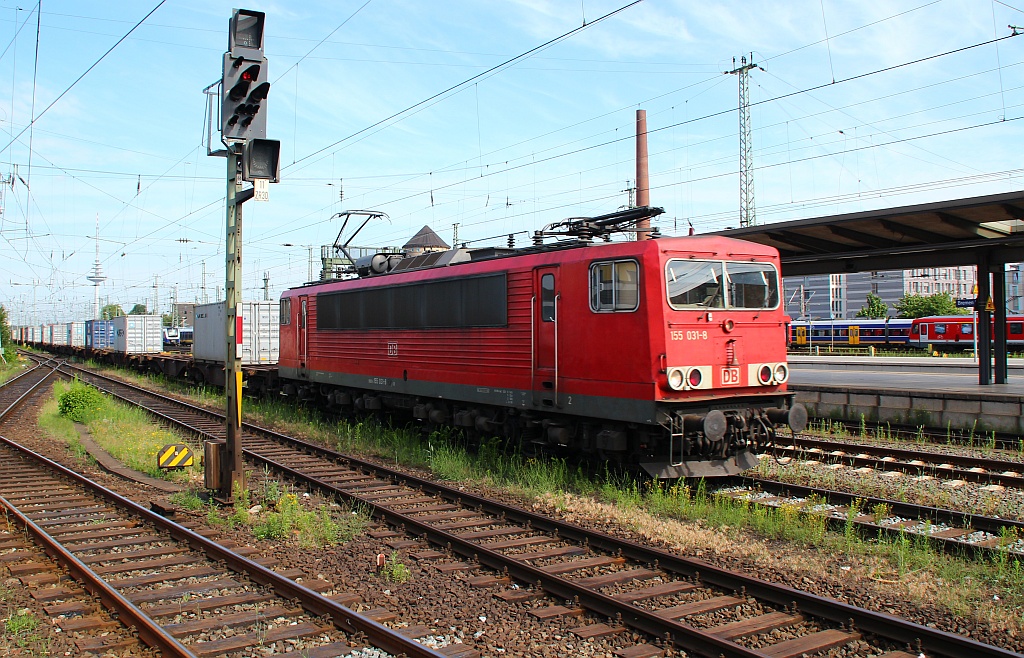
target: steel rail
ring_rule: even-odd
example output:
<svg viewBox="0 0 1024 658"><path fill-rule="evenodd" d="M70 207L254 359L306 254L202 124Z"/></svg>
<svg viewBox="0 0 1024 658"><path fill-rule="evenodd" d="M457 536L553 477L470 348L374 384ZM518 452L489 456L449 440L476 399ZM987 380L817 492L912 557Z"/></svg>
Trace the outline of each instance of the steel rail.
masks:
<svg viewBox="0 0 1024 658"><path fill-rule="evenodd" d="M44 456L0 435L0 443L87 489L103 500L155 526L178 541L184 542L215 560L221 561L231 570L245 575L255 582L270 587L283 597L298 600L306 610L315 615L329 617L339 629L351 633L364 633L373 646L395 654L404 654L411 658L444 658L442 654L353 611L344 606L241 555L122 496ZM140 629L151 625L159 629L142 611L138 610L142 618ZM134 622L136 615L127 609L124 614ZM87 572L92 572L82 565Z"/></svg>
<svg viewBox="0 0 1024 658"><path fill-rule="evenodd" d="M915 459L924 461L922 457L945 462L967 469L974 468L983 468L988 471L1009 470L1024 472L1024 463L1011 461L965 455L947 454L887 446L839 441L814 437L802 436L792 438L795 446L825 447L840 450L845 449L871 455L891 456L900 459L910 461Z"/></svg>
<svg viewBox="0 0 1024 658"><path fill-rule="evenodd" d="M443 655L413 640L396 633L381 624L357 614L344 606L243 556L120 495L59 464L0 435L0 443L9 447L78 484L105 501L120 508L165 532L178 541L184 542L215 560L222 561L231 570L245 575L255 582L270 587L281 596L298 600L306 610L315 615L330 617L338 628L351 633L360 632L365 634L375 647L397 654L404 653L411 658L442 658Z"/></svg>
<svg viewBox="0 0 1024 658"><path fill-rule="evenodd" d="M779 495L788 495L807 498L816 495L822 496L826 503L849 507L861 503L861 514L870 514L872 508L883 506L896 516L911 518L927 522L943 523L961 529L969 528L986 532L1001 538L1005 528L1015 528L1019 535L1024 535L1024 522L1018 520L995 518L936 507L923 506L905 502L795 484L755 477L740 477L736 480L752 488ZM1001 554L1015 561L1024 561L1024 554L1012 552L1003 552L995 548L979 546L953 538L937 537L871 522L852 520L856 525L875 535L881 533L890 538L896 539L907 534L926 538L934 546L952 554L964 554L991 557ZM821 513L833 528L842 529L849 519L830 516L826 511ZM762 504L757 500L749 500L753 504ZM806 511L810 515L816 512Z"/></svg>
<svg viewBox="0 0 1024 658"><path fill-rule="evenodd" d="M809 439L793 439L794 447L781 446L778 441L771 449L772 454L808 457L812 456L835 463L845 463L852 466L867 467L881 471L898 471L940 476L946 479L957 479L978 483L992 483L1024 490L1024 475L1011 475L987 469L982 472L957 468L940 468L939 463L956 463L955 456L880 447L869 447L864 445ZM983 461L1009 472L1013 466L1021 469L1015 473L1024 472L1024 464L967 458L976 461ZM855 449L866 455L873 453L882 457L863 457L849 453ZM909 461L886 461L883 456L901 457ZM926 462L922 464L913 464L913 460ZM821 452L811 452L810 448L817 448ZM841 452L845 454L832 454L829 450ZM971 468L986 468L979 466Z"/></svg>
<svg viewBox="0 0 1024 658"><path fill-rule="evenodd" d="M0 495L0 505L43 549L46 553L67 569L73 578L84 586L90 593L99 598L107 609L115 612L119 620L137 631L141 640L150 647L159 649L162 655L183 658L197 658L194 654L105 581L4 497ZM0 436L3 441L9 441L4 437Z"/></svg>
<svg viewBox="0 0 1024 658"><path fill-rule="evenodd" d="M526 583L535 584L549 594L563 600L575 601L584 608L660 638L668 636L676 646L708 656L723 656L727 658L767 658L764 653L744 647L683 623L659 617L652 612L617 600L596 590L580 586L565 578L550 574L536 567L421 521L415 517L392 510L247 449L242 452L259 465L266 466L296 480L349 501L354 501L371 508L374 516L386 519L389 523L411 534L423 537L436 545L443 546L482 565Z"/></svg>
<svg viewBox="0 0 1024 658"><path fill-rule="evenodd" d="M120 619L136 629L141 640L149 646L159 649L164 655L182 658L196 658L194 654L150 618L145 613L117 591L14 505L4 497L0 495L0 504L50 556L67 569L69 573L91 593L99 598L107 609L115 611ZM50 379L57 370L53 369L19 396L15 401L0 413L0 422L4 421L13 410L27 401L37 389ZM20 453L36 455L0 434L0 442Z"/></svg>
<svg viewBox="0 0 1024 658"><path fill-rule="evenodd" d="M981 437L988 444L994 437L995 447L1016 452L1021 448L1021 435L1001 431L975 432L968 430L933 426L917 425L887 421L871 421L866 419L862 421L838 420L827 417L817 416L810 419L810 425L819 424L841 425L845 430L852 434L868 429L882 430L898 439L909 441L928 439L927 443L935 445L953 445L969 447Z"/></svg>
<svg viewBox="0 0 1024 658"><path fill-rule="evenodd" d="M923 650L950 657L1024 658L1022 654L888 615L812 594L784 585L733 572L694 558L681 557L670 552L642 545L495 501L332 450L249 423L243 423L243 429L367 473L379 474L406 485L496 515L501 515L539 530L605 550L642 563L654 564L676 574L698 578L723 590L744 591L757 598L785 608L794 606L809 615L844 625L851 622L859 629L902 644L919 645ZM488 567L494 556L481 547L429 526L423 530L428 538L437 537L441 546L451 542L453 549L468 557L485 556ZM321 486L336 488L245 448L242 453L257 463L271 465L287 475ZM562 578L541 572L535 579L532 567L519 563L512 566L523 570L525 582L540 582L543 587L549 583L555 596L564 596ZM600 612L604 609L604 595L590 590L580 594L580 601ZM157 393L152 395L184 408L216 418L224 418L220 414ZM147 389L81 369L84 371L143 394L151 394ZM720 647L718 637L705 646L734 651L742 648L736 645ZM681 632L697 631L682 623L672 623ZM646 614L633 618L646 625ZM405 521L406 527L421 525Z"/></svg>

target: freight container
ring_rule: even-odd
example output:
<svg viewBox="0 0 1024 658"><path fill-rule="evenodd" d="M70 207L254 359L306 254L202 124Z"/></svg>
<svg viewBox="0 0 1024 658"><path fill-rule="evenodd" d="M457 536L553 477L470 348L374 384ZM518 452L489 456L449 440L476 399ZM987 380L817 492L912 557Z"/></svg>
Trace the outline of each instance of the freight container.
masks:
<svg viewBox="0 0 1024 658"><path fill-rule="evenodd" d="M274 301L241 302L240 309L242 323L240 349L238 353L242 365L277 364L279 351L279 302ZM226 355L226 327L225 310L223 302L195 306L193 350L193 357L197 360L224 363Z"/></svg>
<svg viewBox="0 0 1024 658"><path fill-rule="evenodd" d="M85 323L81 321L76 321L74 322L67 323L67 340L69 345L73 346L84 347L85 345Z"/></svg>
<svg viewBox="0 0 1024 658"><path fill-rule="evenodd" d="M85 323L85 335L86 347L93 349L108 349L113 347L114 339L114 329L112 320L87 320Z"/></svg>
<svg viewBox="0 0 1024 658"><path fill-rule="evenodd" d="M117 317L112 320L114 329L114 338L113 349L118 352L131 354L140 353L158 353L162 351L162 323L160 315L130 315Z"/></svg>
<svg viewBox="0 0 1024 658"><path fill-rule="evenodd" d="M43 341L42 341L44 345L53 345L53 325L42 325L43 335Z"/></svg>
<svg viewBox="0 0 1024 658"><path fill-rule="evenodd" d="M52 345L68 345L68 338L67 327L65 323L59 323L57 324L50 325L52 333Z"/></svg>

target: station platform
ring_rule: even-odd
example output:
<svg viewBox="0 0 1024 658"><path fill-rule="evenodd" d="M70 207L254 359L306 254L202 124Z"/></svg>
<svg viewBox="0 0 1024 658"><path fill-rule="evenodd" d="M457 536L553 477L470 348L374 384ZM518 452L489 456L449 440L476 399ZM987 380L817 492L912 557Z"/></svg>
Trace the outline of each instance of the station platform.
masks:
<svg viewBox="0 0 1024 658"><path fill-rule="evenodd" d="M911 358L791 355L788 360L791 370L789 388L797 393L797 401L804 403L812 417L825 417L853 421L865 420L982 433L990 431L1024 435L1024 359L1011 359L1008 365L1009 384L982 386L978 384L977 363L970 358L915 357Z"/></svg>

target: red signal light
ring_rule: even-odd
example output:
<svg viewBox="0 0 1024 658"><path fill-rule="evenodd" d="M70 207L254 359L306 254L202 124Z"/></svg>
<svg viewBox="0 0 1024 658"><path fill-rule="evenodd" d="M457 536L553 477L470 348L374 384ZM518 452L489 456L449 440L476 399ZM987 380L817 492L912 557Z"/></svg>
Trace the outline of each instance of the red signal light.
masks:
<svg viewBox="0 0 1024 658"><path fill-rule="evenodd" d="M242 80L250 83L256 80L259 76L260 70L260 66L257 64L251 66L241 73L241 78Z"/></svg>

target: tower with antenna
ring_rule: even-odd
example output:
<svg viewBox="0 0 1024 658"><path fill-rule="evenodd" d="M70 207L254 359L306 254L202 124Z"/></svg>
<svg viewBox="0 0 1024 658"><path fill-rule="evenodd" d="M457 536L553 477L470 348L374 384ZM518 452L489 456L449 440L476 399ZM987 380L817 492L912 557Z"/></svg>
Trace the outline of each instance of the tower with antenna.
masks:
<svg viewBox="0 0 1024 658"><path fill-rule="evenodd" d="M94 319L100 319L99 288L102 283L108 279L102 274L102 270L99 251L99 217L97 212L96 216L95 251L95 257L93 273L86 279L93 283L94 289L94 301L93 305L94 309L93 313Z"/></svg>
<svg viewBox="0 0 1024 658"><path fill-rule="evenodd" d="M734 68L725 74L737 75L739 86L739 119L740 163L739 179L740 183L740 202L739 223L740 227L753 226L757 224L754 196L753 165L751 127L749 95L749 71L756 69L765 70L753 62L753 56L751 52L749 63L746 56L741 56L739 66L736 66L736 58L733 59Z"/></svg>

